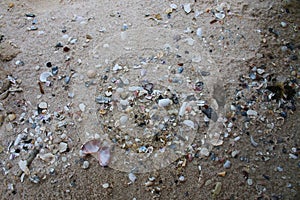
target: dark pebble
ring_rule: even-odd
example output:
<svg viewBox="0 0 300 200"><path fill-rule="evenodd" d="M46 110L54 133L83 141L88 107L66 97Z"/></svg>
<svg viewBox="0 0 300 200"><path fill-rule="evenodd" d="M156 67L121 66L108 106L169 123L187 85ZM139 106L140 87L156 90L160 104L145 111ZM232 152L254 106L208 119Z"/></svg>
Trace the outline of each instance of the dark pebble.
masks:
<svg viewBox="0 0 300 200"><path fill-rule="evenodd" d="M286 118L287 116L287 112L282 111L280 114L281 117Z"/></svg>
<svg viewBox="0 0 300 200"><path fill-rule="evenodd" d="M50 68L51 66L52 68L52 63L50 62L48 62L47 61L46 66Z"/></svg>
<svg viewBox="0 0 300 200"><path fill-rule="evenodd" d="M61 42L58 42L55 46L56 48L60 48L64 46L63 45Z"/></svg>
<svg viewBox="0 0 300 200"><path fill-rule="evenodd" d="M35 17L35 14L29 13L24 15L27 17Z"/></svg>
<svg viewBox="0 0 300 200"><path fill-rule="evenodd" d="M291 54L290 59L296 61L294 60L298 60L298 59L297 55L292 55Z"/></svg>

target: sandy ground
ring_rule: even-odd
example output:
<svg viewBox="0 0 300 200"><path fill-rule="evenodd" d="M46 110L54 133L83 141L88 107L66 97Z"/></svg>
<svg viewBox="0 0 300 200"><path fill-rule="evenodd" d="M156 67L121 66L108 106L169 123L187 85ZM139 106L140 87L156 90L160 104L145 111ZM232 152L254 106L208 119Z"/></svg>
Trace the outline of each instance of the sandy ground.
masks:
<svg viewBox="0 0 300 200"><path fill-rule="evenodd" d="M0 68L1 94L0 115L1 199L8 199L273 199L299 199L300 180L299 165L299 58L299 18L299 1L220 1L114 1L90 1L1 1L0 6L1 64ZM168 64L175 67L175 75L181 64L184 70L182 76L192 76L191 81L196 80L193 70L197 69L204 73L198 78L206 84L205 94L210 105L224 121L215 123L211 119L209 128L203 125L203 112L197 131L187 133L193 140L187 142L179 154L172 154L166 159L154 159L145 166L136 161L135 153L128 164L116 161L124 158L116 149L107 168L100 166L94 157L80 155L81 146L91 138L107 136L94 101L97 93L107 86L102 80L104 75L113 76L113 72L105 72L107 68L117 64L130 66L149 52L168 63L154 63L164 68L156 72L158 78ZM31 163L21 170L20 163L33 154L34 149L40 150ZM51 84L39 83L42 72L52 72L54 76L48 78ZM221 143L214 146L209 137L215 131L220 131L218 139ZM41 102L47 102L46 112L36 109ZM178 84L179 94L189 89ZM131 171L137 178L133 182L128 176ZM148 73L149 79L155 81L156 74ZM208 148L209 155L205 156L200 151ZM89 161L89 168L83 169L84 161ZM51 153L52 158L42 159L46 153ZM133 83L134 74L129 73L128 77ZM57 74L53 73L56 65L59 69ZM23 134L20 141L16 143L19 134ZM230 160L230 166L223 165ZM129 171L135 167L141 169ZM249 110L258 112L250 114ZM187 3L192 7L190 12Z"/></svg>

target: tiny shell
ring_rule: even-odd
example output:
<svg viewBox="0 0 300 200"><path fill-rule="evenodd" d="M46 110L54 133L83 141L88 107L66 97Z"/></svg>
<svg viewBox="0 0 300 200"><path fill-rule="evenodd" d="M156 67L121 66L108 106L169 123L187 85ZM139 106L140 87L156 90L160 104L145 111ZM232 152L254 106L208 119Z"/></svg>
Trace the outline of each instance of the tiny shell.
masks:
<svg viewBox="0 0 300 200"><path fill-rule="evenodd" d="M53 75L52 74L51 72L43 72L40 76L40 81L43 82L47 82L47 78Z"/></svg>
<svg viewBox="0 0 300 200"><path fill-rule="evenodd" d="M191 10L191 5L189 2L188 4L184 4L183 7L184 11L188 14L190 13L192 9Z"/></svg>
<svg viewBox="0 0 300 200"><path fill-rule="evenodd" d="M129 173L128 176L131 182L135 182L137 178L133 173Z"/></svg>
<svg viewBox="0 0 300 200"><path fill-rule="evenodd" d="M102 166L108 166L110 159L110 148L108 147L103 147L99 150L98 155L99 164Z"/></svg>
<svg viewBox="0 0 300 200"><path fill-rule="evenodd" d="M29 170L27 165L27 161L25 160L26 161L20 160L18 164L21 170L27 175L29 174Z"/></svg>
<svg viewBox="0 0 300 200"><path fill-rule="evenodd" d="M183 123L184 124L187 126L191 127L193 130L195 127L194 122L190 120L184 120Z"/></svg>
<svg viewBox="0 0 300 200"><path fill-rule="evenodd" d="M59 152L62 153L66 151L68 147L68 144L64 142L62 142L60 143L58 149L59 147Z"/></svg>
<svg viewBox="0 0 300 200"><path fill-rule="evenodd" d="M100 142L97 140L92 140L90 141L89 141L82 146L82 150L84 154L85 154L98 153L96 152L100 149L99 145L100 147Z"/></svg>

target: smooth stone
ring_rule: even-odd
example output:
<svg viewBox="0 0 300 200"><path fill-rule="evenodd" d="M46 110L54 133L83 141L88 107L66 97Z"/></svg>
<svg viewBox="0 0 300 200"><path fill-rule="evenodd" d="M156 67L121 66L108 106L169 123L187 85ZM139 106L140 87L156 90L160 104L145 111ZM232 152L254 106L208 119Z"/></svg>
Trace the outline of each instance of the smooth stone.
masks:
<svg viewBox="0 0 300 200"><path fill-rule="evenodd" d="M258 113L254 110L248 110L247 113L248 116L257 116Z"/></svg>
<svg viewBox="0 0 300 200"><path fill-rule="evenodd" d="M231 162L228 160L226 160L223 166L223 167L227 169L231 167Z"/></svg>
<svg viewBox="0 0 300 200"><path fill-rule="evenodd" d="M62 142L60 143L58 148L60 153L62 153L66 151L68 147L68 144L64 142Z"/></svg>
<svg viewBox="0 0 300 200"><path fill-rule="evenodd" d="M82 167L83 169L87 169L89 166L89 162L88 161L84 161Z"/></svg>
<svg viewBox="0 0 300 200"><path fill-rule="evenodd" d="M88 70L87 73L87 77L90 78L95 78L97 74L95 70Z"/></svg>
<svg viewBox="0 0 300 200"><path fill-rule="evenodd" d="M169 99L161 99L158 101L158 105L161 107L166 107L170 105L172 101Z"/></svg>
<svg viewBox="0 0 300 200"><path fill-rule="evenodd" d="M48 108L48 104L46 102L43 102L39 103L39 108L42 109L47 109Z"/></svg>

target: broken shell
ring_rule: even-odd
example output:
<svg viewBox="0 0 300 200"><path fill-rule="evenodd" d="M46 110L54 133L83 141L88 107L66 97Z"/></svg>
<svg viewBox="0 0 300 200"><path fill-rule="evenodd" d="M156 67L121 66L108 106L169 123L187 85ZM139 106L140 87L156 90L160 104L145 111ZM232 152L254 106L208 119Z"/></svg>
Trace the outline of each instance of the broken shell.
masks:
<svg viewBox="0 0 300 200"><path fill-rule="evenodd" d="M58 149L59 147L59 152L62 153L66 151L68 147L68 144L64 142L62 142L60 143Z"/></svg>
<svg viewBox="0 0 300 200"><path fill-rule="evenodd" d="M51 72L43 72L40 76L40 81L43 82L47 82L48 81L47 78L53 75L52 74Z"/></svg>
<svg viewBox="0 0 300 200"><path fill-rule="evenodd" d="M55 156L51 153L46 153L44 154L39 154L40 159L41 159L46 162L48 162L52 164L53 164L55 160Z"/></svg>
<svg viewBox="0 0 300 200"><path fill-rule="evenodd" d="M227 174L226 173L224 170L223 172L219 172L218 175L219 176L223 177Z"/></svg>
<svg viewBox="0 0 300 200"><path fill-rule="evenodd" d="M131 182L135 182L137 178L133 173L129 173L128 176Z"/></svg>
<svg viewBox="0 0 300 200"><path fill-rule="evenodd" d="M184 11L188 14L190 13L192 9L191 10L191 5L189 2L188 4L184 4L183 7Z"/></svg>
<svg viewBox="0 0 300 200"><path fill-rule="evenodd" d="M27 165L27 161L26 160L22 161L24 160L20 160L18 164L21 170L27 175L29 174L29 170Z"/></svg>
<svg viewBox="0 0 300 200"><path fill-rule="evenodd" d="M183 123L184 124L187 126L192 128L193 130L195 127L194 122L190 120L184 120Z"/></svg>
<svg viewBox="0 0 300 200"><path fill-rule="evenodd" d="M110 148L108 147L103 147L99 150L98 155L99 164L102 166L108 166L110 159Z"/></svg>
<svg viewBox="0 0 300 200"><path fill-rule="evenodd" d="M99 145L100 147L100 141L96 140L92 140L90 141L89 141L82 146L82 148L81 148L84 154L88 154L97 153L100 148Z"/></svg>

